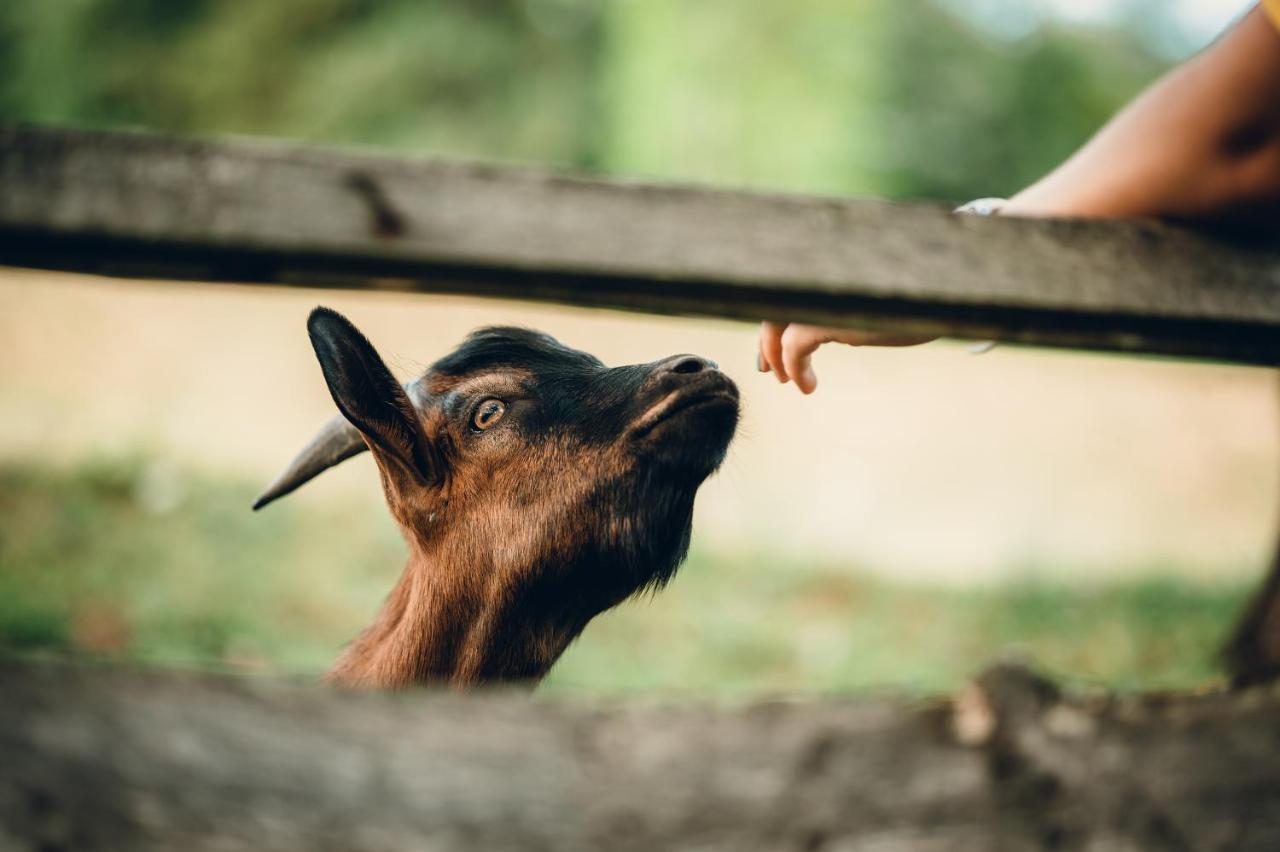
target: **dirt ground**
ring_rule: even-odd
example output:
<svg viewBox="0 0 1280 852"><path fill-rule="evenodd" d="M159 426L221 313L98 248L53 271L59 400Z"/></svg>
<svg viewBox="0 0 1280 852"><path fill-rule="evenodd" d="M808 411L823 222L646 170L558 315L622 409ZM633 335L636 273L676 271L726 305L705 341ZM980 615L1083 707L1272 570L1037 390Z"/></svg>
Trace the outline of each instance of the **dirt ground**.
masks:
<svg viewBox="0 0 1280 852"><path fill-rule="evenodd" d="M0 456L40 457L61 464L88 455L140 451L230 475L268 479L333 411L303 331L306 312L320 302L347 313L372 339L395 370L407 376L447 350L472 328L493 323L532 325L618 365L689 351L713 358L740 384L746 401L743 425L726 466L700 497L697 535L704 545L849 565L902 577L959 581L1064 574L1094 577L1161 571L1201 576L1254 574L1270 547L1280 486L1280 418L1275 371L1163 360L1113 357L1004 347L978 357L947 341L909 350L829 349L819 354L820 391L810 399L754 371L754 326L454 298L135 282L0 269ZM351 462L292 499L323 501L356 494L380 499L366 459Z"/></svg>

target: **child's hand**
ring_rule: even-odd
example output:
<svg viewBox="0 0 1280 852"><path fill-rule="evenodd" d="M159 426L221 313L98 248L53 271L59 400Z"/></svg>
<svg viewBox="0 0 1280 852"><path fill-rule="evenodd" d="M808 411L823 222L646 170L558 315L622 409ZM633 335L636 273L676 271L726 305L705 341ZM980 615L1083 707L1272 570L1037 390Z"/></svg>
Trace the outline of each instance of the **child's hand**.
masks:
<svg viewBox="0 0 1280 852"><path fill-rule="evenodd" d="M811 394L817 386L817 378L811 363L811 355L824 343L837 342L849 345L906 346L930 342L934 337L887 332L832 328L792 323L767 321L762 324L759 337L758 368L761 372L773 372L780 382L795 381L797 387L805 394Z"/></svg>
<svg viewBox="0 0 1280 852"><path fill-rule="evenodd" d="M806 395L816 390L817 378L811 363L811 355L824 343L837 342L857 346L911 346L933 341L936 337L900 333L831 328L783 322L764 321L761 326L757 367L762 372L773 372L780 382L795 381L797 387ZM1007 202L1002 198L987 197L972 201L958 208L955 212L974 215L994 215L999 213Z"/></svg>

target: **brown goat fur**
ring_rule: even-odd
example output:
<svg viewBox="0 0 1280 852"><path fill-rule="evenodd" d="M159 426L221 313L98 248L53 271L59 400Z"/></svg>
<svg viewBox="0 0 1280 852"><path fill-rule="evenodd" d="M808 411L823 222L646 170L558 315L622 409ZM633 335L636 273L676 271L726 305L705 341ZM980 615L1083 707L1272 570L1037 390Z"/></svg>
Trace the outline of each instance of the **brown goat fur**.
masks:
<svg viewBox="0 0 1280 852"><path fill-rule="evenodd" d="M646 364L612 368L539 332L514 328L482 328L405 389L394 380L370 343L341 315L319 307L307 325L334 402L376 460L390 512L402 529L410 550L407 566L376 619L343 653L328 678L345 686L394 687L426 682L460 685L539 680L594 616L644 589L661 587L671 578L688 550L695 490L722 462L738 419L738 392L732 381L706 360L685 354ZM310 448L258 503L262 506L357 450L326 445Z"/></svg>

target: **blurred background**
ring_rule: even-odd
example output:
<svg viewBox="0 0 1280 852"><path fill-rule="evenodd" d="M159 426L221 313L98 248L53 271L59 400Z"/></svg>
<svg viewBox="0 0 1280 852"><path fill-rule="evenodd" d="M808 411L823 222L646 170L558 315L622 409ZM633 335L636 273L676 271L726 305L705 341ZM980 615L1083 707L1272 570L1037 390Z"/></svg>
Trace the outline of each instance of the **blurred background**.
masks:
<svg viewBox="0 0 1280 852"><path fill-rule="evenodd" d="M1274 370L1002 347L978 358L947 341L907 350L822 350L819 393L809 398L754 372L754 327L477 300L121 281L0 269L0 650L314 676L373 615L405 557L366 455L258 515L247 510L255 493L333 411L303 331L306 312L319 301L348 313L404 377L416 372L480 324L533 325L618 365L690 350L717 359L745 391L745 421L725 467L701 492L691 559L668 590L599 617L554 671L545 689L600 692L733 693L951 688L999 652L1025 653L1064 679L1122 687L1191 686L1216 676L1215 649L1269 557L1280 488L1280 418ZM622 175L791 191L955 201L1011 193L1054 166L1158 73L1200 48L1250 4L1231 0L917 0L793 0L787 4L740 0L288 0L251 4L206 0L8 0L0 6L0 120L269 136Z"/></svg>

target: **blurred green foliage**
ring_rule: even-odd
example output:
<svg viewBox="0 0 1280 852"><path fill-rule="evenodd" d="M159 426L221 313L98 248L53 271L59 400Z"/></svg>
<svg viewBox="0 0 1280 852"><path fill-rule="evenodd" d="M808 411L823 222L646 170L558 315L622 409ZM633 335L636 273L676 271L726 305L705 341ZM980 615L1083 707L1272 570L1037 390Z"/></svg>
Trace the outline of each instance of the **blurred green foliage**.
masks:
<svg viewBox="0 0 1280 852"><path fill-rule="evenodd" d="M252 484L220 481L135 457L65 469L9 464L0 466L0 652L74 654L122 661L318 675L372 616L404 564L404 547L382 506L318 508L306 499L251 514ZM761 554L744 560L695 548L692 558L665 592L625 604L597 619L553 671L547 690L736 694L766 691L841 691L879 685L923 693L953 688L1002 652L1014 648L1062 678L1125 687L1184 687L1202 683L1215 674L1214 651L1245 598L1244 586L1200 586L1184 580L1156 579L1094 588L1040 583L962 589L889 583L838 565L792 563Z"/></svg>
<svg viewBox="0 0 1280 852"><path fill-rule="evenodd" d="M13 650L57 650L169 663L315 668L376 607L403 559L401 543L391 524L351 523L339 512L301 514L289 505L261 517L248 510L248 486L193 478L139 456L91 461L68 470L17 464L0 465L0 643ZM320 530L345 530L341 540L310 535L313 523Z"/></svg>
<svg viewBox="0 0 1280 852"><path fill-rule="evenodd" d="M883 0L701 0L274 0L264 3L193 0L10 0L0 5L0 119L294 137L675 178L813 191L956 200L1012 192L1056 164L1162 68L1133 29L1070 28L1049 23L1013 40L993 39L935 3ZM1160 10L1148 3L1142 20L1157 21Z"/></svg>

